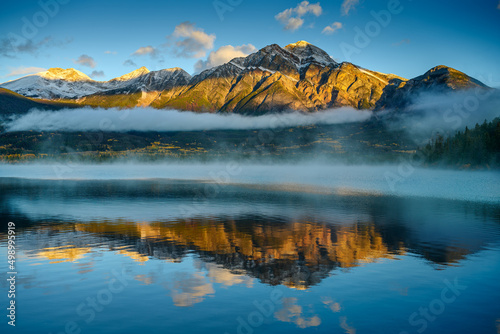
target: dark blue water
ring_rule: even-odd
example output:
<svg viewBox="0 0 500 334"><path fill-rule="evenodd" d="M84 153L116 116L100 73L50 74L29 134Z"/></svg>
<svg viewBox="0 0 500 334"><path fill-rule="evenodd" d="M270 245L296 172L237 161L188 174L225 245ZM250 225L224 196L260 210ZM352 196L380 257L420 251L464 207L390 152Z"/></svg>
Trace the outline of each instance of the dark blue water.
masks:
<svg viewBox="0 0 500 334"><path fill-rule="evenodd" d="M181 180L39 180L0 178L0 206L1 210L0 255L2 318L1 333L250 333L500 333L500 205L495 201L494 188L487 189L487 200L480 200L385 194L366 194L350 191L327 192L322 188L268 185L247 183L226 184L207 196L206 182ZM7 224L15 221L17 235L16 328L6 325L7 282L4 277L7 270ZM458 198L473 196L457 193Z"/></svg>

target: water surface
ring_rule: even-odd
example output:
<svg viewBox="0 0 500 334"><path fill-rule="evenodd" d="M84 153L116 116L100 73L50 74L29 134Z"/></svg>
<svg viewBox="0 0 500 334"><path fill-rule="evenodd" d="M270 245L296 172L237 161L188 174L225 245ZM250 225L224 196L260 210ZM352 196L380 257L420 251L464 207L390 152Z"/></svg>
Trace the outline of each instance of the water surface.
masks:
<svg viewBox="0 0 500 334"><path fill-rule="evenodd" d="M221 184L210 179L212 167L181 172L153 166L147 167L154 178L143 178L137 166L113 171L107 167L83 168L64 178L50 177L51 166L22 175L23 168L4 168L0 184L0 205L2 216L0 235L0 255L6 257L6 221L16 222L18 266L18 324L13 333L61 333L68 328L87 333L402 333L498 333L500 321L500 210L496 173L490 172L426 173L419 170L391 190L382 174L388 167L347 169L320 167L307 171L290 168L280 171L262 166L247 168ZM1 274L7 271L5 260L0 265ZM434 196L430 196L438 187L446 187ZM456 184L465 174L470 177ZM3 278L1 289L8 288Z"/></svg>

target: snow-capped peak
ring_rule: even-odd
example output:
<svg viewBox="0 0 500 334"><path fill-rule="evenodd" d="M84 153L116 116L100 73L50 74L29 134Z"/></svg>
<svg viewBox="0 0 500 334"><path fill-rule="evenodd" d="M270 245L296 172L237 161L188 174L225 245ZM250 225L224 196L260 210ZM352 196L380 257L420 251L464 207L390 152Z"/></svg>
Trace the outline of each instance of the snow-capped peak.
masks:
<svg viewBox="0 0 500 334"><path fill-rule="evenodd" d="M174 68L170 68L161 70L162 71L170 72L183 71L183 69L178 67L172 67Z"/></svg>
<svg viewBox="0 0 500 334"><path fill-rule="evenodd" d="M92 79L83 73L75 69L71 68L66 69L58 68L51 68L46 71L34 74L34 75L50 80L62 80L74 82L77 81L92 81Z"/></svg>
<svg viewBox="0 0 500 334"><path fill-rule="evenodd" d="M296 56L301 59L301 65L306 65L313 62L319 63L321 65L326 66L334 64L335 65L337 64L325 51L305 41L300 41L288 45L283 48L290 52Z"/></svg>
<svg viewBox="0 0 500 334"><path fill-rule="evenodd" d="M145 67L143 65L142 67L129 73L113 79L111 80L110 81L110 82L115 81L127 81L141 76L147 74L151 72Z"/></svg>
<svg viewBox="0 0 500 334"><path fill-rule="evenodd" d="M0 84L0 87L9 89L22 95L29 97L50 99L67 98L79 98L90 95L108 92L124 92L125 94L138 91L152 91L156 90L160 91L168 88L187 84L191 78L189 74L179 68L168 69L151 72L144 66L134 71L109 81L95 81L91 79L83 73L73 69L67 69L55 68L35 74L26 76L15 80Z"/></svg>
<svg viewBox="0 0 500 334"><path fill-rule="evenodd" d="M305 41L302 40L295 43L292 43L284 47L287 49L291 49L296 48L298 47L303 48L311 44Z"/></svg>

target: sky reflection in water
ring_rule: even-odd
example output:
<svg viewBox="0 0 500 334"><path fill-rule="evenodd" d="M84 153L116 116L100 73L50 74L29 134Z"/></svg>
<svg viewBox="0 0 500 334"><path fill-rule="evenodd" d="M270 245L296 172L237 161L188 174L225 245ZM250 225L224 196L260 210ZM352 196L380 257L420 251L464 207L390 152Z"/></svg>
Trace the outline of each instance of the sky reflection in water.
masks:
<svg viewBox="0 0 500 334"><path fill-rule="evenodd" d="M229 333L333 332L344 333L414 333L425 327L425 333L455 332L496 333L500 311L498 300L500 296L500 209L497 204L433 199L349 194L340 195L241 185L226 186L217 196L209 199L194 199L204 184L197 182L158 180L108 180L66 181L2 179L0 201L4 220L16 222L18 235L19 277L19 332L63 332L67 323L73 320L82 332L130 333L167 331L174 333L208 332ZM431 321L419 314L421 307L429 307L448 285L457 283L466 288ZM121 292L107 293L108 285L121 275L125 284ZM96 298L100 310L93 311L86 298ZM6 237L3 229L0 235L1 252L5 253Z"/></svg>

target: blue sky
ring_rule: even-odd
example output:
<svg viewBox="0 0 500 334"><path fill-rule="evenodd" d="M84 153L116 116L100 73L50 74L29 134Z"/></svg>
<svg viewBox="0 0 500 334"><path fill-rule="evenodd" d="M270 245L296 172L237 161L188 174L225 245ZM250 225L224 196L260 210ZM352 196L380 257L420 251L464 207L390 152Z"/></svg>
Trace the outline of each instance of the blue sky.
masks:
<svg viewBox="0 0 500 334"><path fill-rule="evenodd" d="M283 46L301 40L305 40L325 50L338 61L349 61L366 68L387 73L393 73L409 78L422 74L432 67L441 64L453 67L494 86L500 86L500 0L469 1L393 0L283 1L238 0L176 1L148 1L42 0L38 1L11 1L2 3L0 18L0 82L11 80L37 70L53 67L75 68L98 80L106 80L122 75L142 66L152 70L175 67L181 67L190 73L218 64L233 56L243 55L273 43ZM373 12L387 14L382 21L377 21Z"/></svg>

